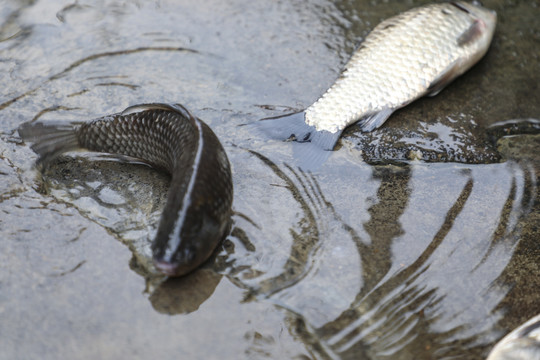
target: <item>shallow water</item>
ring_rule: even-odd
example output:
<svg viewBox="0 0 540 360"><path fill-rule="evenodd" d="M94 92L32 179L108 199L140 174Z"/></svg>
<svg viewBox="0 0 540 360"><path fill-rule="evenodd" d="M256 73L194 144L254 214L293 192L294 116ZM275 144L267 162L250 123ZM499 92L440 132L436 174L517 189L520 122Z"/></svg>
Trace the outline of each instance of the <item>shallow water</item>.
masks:
<svg viewBox="0 0 540 360"><path fill-rule="evenodd" d="M503 334L540 311L540 269L538 179L540 167L538 134L503 138L496 146L486 134L486 127L503 119L540 118L540 62L534 49L540 39L539 6L535 1L484 1L484 5L497 10L499 22L493 45L485 59L436 97L419 100L395 114L380 131L365 135L351 128L322 168L312 173L302 171L292 156L303 145L270 141L241 124L307 107L332 83L355 46L379 20L427 1L295 1L291 2L147 1L126 2L6 1L0 2L0 64L2 89L0 101L0 359L121 358L260 359L306 358L381 359L482 359ZM41 174L32 167L37 156L17 137L16 128L26 120L84 120L119 111L141 102L180 102L208 123L220 138L232 163L235 189L233 229L211 260L190 276L164 282L152 275L148 262L149 248L168 187L168 177L144 165L123 163L99 154L74 154L60 158Z"/></svg>

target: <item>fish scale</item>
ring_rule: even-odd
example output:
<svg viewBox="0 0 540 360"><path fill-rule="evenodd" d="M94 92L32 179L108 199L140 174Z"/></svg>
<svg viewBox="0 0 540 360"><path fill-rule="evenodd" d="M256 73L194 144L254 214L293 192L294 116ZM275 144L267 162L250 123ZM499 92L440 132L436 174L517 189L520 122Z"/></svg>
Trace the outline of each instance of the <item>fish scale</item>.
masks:
<svg viewBox="0 0 540 360"><path fill-rule="evenodd" d="M381 126L394 111L425 95L434 96L454 79L470 68L487 52L494 32L496 21L496 13L474 3L460 2L447 2L415 8L381 22L364 40L347 63L338 79L319 99L302 112L263 120L257 125L275 138L286 140L291 139L301 142L310 142L325 150L332 150L344 129L358 121L361 131L371 131ZM315 159L328 157L323 155L311 155Z"/></svg>
<svg viewBox="0 0 540 360"><path fill-rule="evenodd" d="M438 4L423 8L419 11L407 12L397 18L380 24L368 37L359 51L350 60L342 77L319 100L306 110L306 123L315 126L317 130L324 130L335 132L354 122L364 114L377 112L386 107L393 108L420 96L425 92L429 83L451 63L467 52L474 52L473 48L461 48L450 44L469 28L471 23L466 13L461 16L462 11L449 4ZM410 39L410 44L403 44L402 36L396 36L397 32L406 33ZM442 10L451 11L453 16L444 14ZM384 28L388 24L393 24L392 28Z"/></svg>
<svg viewBox="0 0 540 360"><path fill-rule="evenodd" d="M176 146L186 149L187 145L184 139L189 131L188 127L179 127L184 131L184 135L177 137L178 141L174 142L172 138L163 136L163 133L170 132L179 133L175 130L177 120L173 117L162 117L163 110L159 110L154 114L145 114L151 117L151 123L138 116L129 115L127 116L117 115L100 119L81 125L78 136L81 146L92 151L115 153L142 159L165 168L168 172L172 172L174 165L164 154L171 152L173 148L167 148L167 144L177 143ZM161 123L169 123L166 129L159 130L155 128Z"/></svg>

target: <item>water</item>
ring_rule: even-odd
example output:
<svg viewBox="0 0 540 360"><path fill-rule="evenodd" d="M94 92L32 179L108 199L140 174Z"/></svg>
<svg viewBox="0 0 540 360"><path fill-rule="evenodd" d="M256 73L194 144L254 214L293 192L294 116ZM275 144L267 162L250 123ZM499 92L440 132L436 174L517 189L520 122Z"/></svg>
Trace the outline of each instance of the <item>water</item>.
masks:
<svg viewBox="0 0 540 360"><path fill-rule="evenodd" d="M152 1L123 2L5 1L0 2L0 64L2 89L0 101L0 359L182 358L199 359L227 358L482 359L503 334L540 311L537 182L540 166L538 134L501 139L496 147L484 130L491 124L508 119L540 117L539 61L534 49L540 37L536 1L484 1L484 5L497 10L499 22L491 50L479 64L436 97L421 100L395 113L380 131L365 135L350 129L325 165L312 175L299 169L292 155L297 144L270 141L241 125L306 107L329 87L355 46L379 20L427 1L302 1L286 2ZM90 119L142 102L180 102L207 122L221 139L232 163L235 191L232 231L208 264L190 276L162 283L149 272L149 247L165 198L169 177L141 164L128 164L97 154L73 154L59 159L41 174L33 169L35 154L17 137L16 128L24 121Z"/></svg>

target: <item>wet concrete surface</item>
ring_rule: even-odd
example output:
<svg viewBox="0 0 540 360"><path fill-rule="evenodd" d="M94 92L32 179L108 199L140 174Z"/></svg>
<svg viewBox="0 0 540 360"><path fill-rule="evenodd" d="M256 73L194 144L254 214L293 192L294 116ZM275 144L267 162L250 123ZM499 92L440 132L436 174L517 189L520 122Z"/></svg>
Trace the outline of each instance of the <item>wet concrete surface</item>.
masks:
<svg viewBox="0 0 540 360"><path fill-rule="evenodd" d="M301 171L292 155L300 144L275 142L240 125L307 107L331 85L356 45L380 20L427 1L193 2L72 2L50 1L3 1L0 11L1 84L0 108L0 359L186 358L195 359L327 359L482 359L501 336L540 311L540 264L538 180L540 171L539 136L533 132L496 139L487 127L505 119L540 119L540 63L535 48L540 40L539 5L533 1L484 1L484 5L497 11L499 22L491 50L479 64L434 98L422 99L397 112L379 131L364 135L351 126L328 161L314 173ZM184 278L164 281L153 273L148 252L165 199L169 177L144 165L125 163L99 154L77 153L61 157L40 173L33 166L36 156L15 132L20 123L32 120L85 120L122 110L131 104L151 102L180 102L208 123L224 144L233 167L235 192L233 224L230 234L202 269Z"/></svg>

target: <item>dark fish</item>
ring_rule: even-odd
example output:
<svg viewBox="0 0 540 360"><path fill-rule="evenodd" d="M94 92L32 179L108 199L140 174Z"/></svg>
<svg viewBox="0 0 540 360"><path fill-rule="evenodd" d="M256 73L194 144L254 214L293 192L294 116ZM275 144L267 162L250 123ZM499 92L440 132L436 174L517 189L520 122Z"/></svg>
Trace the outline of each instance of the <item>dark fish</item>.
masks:
<svg viewBox="0 0 540 360"><path fill-rule="evenodd" d="M163 273L170 276L179 276L188 273L208 259L225 234L230 221L233 192L231 169L226 153L218 139L211 129L182 106L155 103L132 106L120 113L85 122L55 124L47 123L25 123L18 130L23 139L34 143L31 148L40 155L39 162L44 163L64 152L81 149L127 156L139 159L156 168L167 171L172 177L167 200L152 247L154 264Z"/></svg>

